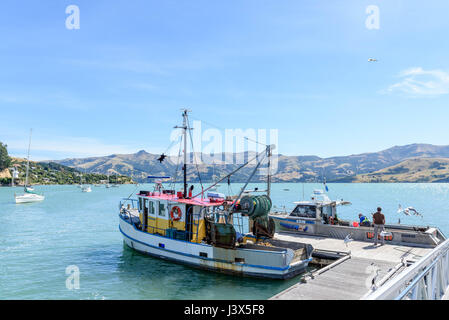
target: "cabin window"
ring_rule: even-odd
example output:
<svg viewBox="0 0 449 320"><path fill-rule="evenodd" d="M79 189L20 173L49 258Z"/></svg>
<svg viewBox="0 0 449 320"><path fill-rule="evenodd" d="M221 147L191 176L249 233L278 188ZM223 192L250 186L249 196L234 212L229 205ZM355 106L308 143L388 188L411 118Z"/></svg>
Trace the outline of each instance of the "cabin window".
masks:
<svg viewBox="0 0 449 320"><path fill-rule="evenodd" d="M167 215L165 213L165 205L162 203L160 203L159 206L159 216L163 216Z"/></svg>
<svg viewBox="0 0 449 320"><path fill-rule="evenodd" d="M321 208L322 216L326 216L331 217L332 215L332 207L330 206L324 206Z"/></svg>
<svg viewBox="0 0 449 320"><path fill-rule="evenodd" d="M150 201L149 206L149 210L150 214L154 215L155 214L155 210L154 203L153 201Z"/></svg>
<svg viewBox="0 0 449 320"><path fill-rule="evenodd" d="M316 218L316 206L308 205L299 205L292 211L291 216L294 216L306 218Z"/></svg>

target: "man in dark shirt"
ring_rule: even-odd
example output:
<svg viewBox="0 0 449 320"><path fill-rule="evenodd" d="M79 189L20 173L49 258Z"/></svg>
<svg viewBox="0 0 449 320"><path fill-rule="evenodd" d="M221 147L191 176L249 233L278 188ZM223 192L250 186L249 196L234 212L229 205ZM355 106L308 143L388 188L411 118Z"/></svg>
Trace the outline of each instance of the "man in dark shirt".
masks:
<svg viewBox="0 0 449 320"><path fill-rule="evenodd" d="M385 219L385 217L381 212L382 209L379 206L377 209L377 212L373 214L374 230L374 244L377 245L378 237L379 234L383 231L384 231ZM382 241L382 245L386 244L385 243L385 240L383 236L381 236Z"/></svg>

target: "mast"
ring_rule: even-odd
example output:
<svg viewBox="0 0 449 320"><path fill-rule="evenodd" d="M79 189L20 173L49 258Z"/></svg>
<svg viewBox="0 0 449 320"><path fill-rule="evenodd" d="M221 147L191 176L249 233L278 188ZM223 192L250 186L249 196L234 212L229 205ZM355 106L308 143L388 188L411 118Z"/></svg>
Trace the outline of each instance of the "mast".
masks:
<svg viewBox="0 0 449 320"><path fill-rule="evenodd" d="M184 180L184 198L187 198L187 110L184 110L183 113L183 117L184 137L184 163L183 167L184 173L183 172Z"/></svg>
<svg viewBox="0 0 449 320"><path fill-rule="evenodd" d="M178 128L183 129L184 141L184 156L183 173L183 182L184 188L183 195L184 193L184 198L187 198L188 193L187 192L187 134L188 124L187 126L188 117L187 113L190 111L186 109L182 109L183 113L182 115L183 117L183 125L181 126L175 126L175 128Z"/></svg>
<svg viewBox="0 0 449 320"><path fill-rule="evenodd" d="M30 129L29 145L28 149L27 162L26 173L26 177L24 189L26 192L26 188L28 184L29 169L29 165L30 149L31 143L32 129Z"/></svg>

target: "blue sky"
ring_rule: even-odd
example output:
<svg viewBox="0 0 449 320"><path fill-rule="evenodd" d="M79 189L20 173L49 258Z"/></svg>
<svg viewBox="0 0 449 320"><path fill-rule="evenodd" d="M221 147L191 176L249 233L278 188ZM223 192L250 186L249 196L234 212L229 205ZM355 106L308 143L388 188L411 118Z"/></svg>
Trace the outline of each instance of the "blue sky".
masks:
<svg viewBox="0 0 449 320"><path fill-rule="evenodd" d="M449 144L448 120L449 116L449 36L449 1L309 0L282 1L240 0L143 1L133 0L121 1L47 0L43 1L3 0L0 12L0 107L1 114L0 141L7 143L10 155L21 156L26 154L29 128L33 128L32 159L56 159L136 152L141 149L156 153L166 150L173 125L180 124L180 107L187 107L193 111L192 116L223 128L278 129L278 152L290 155L312 154L324 157L377 151L396 145L415 143ZM80 10L80 30L68 30L65 25L67 5L76 4ZM369 4L379 7L379 29L368 29L365 24ZM368 58L377 58L378 62L368 62Z"/></svg>

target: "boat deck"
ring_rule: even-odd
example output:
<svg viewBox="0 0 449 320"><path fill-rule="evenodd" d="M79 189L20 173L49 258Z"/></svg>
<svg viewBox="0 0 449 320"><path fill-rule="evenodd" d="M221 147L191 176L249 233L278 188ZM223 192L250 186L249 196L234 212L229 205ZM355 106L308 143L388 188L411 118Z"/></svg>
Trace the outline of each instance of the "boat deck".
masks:
<svg viewBox="0 0 449 320"><path fill-rule="evenodd" d="M287 232L280 232L275 235L276 239L312 244L315 250L323 250L342 253L347 255L333 263L330 267L317 271L305 279L305 282L298 283L271 298L273 300L333 300L360 299L369 292L376 268L378 272L376 284L391 271L396 270L392 275L392 279L406 267L399 267L400 263L404 261L411 263L415 262L432 250L432 248L426 248L386 244L382 246L360 241L351 241L346 245L343 240L338 239L303 235Z"/></svg>

